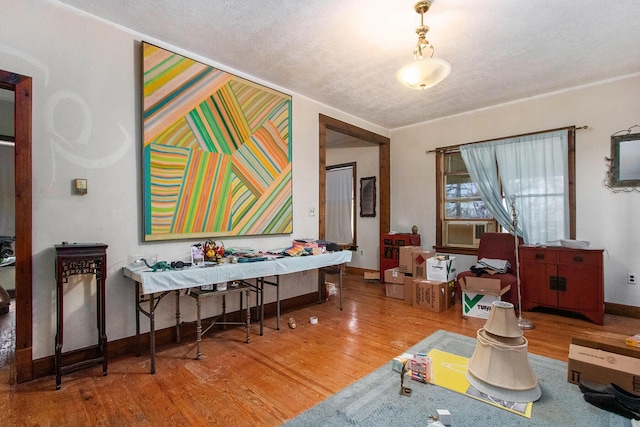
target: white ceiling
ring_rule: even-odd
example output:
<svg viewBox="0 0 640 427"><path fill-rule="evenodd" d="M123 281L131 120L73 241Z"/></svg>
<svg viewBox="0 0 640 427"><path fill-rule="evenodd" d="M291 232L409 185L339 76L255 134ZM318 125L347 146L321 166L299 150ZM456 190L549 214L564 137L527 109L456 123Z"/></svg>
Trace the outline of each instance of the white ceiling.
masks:
<svg viewBox="0 0 640 427"><path fill-rule="evenodd" d="M425 22L431 29L427 36L436 49L436 55L452 64L451 76L434 88L418 91L403 87L395 79L396 70L411 59L420 17L414 10L415 0L60 0L69 5L221 64L225 66L321 102L380 126L390 129L640 72L640 1L552 0L529 1L519 0L434 0L431 8L425 15Z"/></svg>

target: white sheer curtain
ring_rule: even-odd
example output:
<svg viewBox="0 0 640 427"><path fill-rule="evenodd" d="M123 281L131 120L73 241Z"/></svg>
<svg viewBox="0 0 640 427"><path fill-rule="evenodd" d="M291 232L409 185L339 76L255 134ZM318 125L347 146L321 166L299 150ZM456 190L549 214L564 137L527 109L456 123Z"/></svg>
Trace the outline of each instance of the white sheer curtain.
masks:
<svg viewBox="0 0 640 427"><path fill-rule="evenodd" d="M560 130L493 141L485 143L471 144L459 147L470 175L478 187L483 199L500 224L510 230L510 212L507 201L515 194L519 229L525 243L540 243L569 238L568 130ZM503 195L498 183L494 177L499 175Z"/></svg>
<svg viewBox="0 0 640 427"><path fill-rule="evenodd" d="M326 219L325 240L332 242L352 244L353 240L353 232L352 228L353 218L353 167L345 167L347 168L331 169L326 171Z"/></svg>

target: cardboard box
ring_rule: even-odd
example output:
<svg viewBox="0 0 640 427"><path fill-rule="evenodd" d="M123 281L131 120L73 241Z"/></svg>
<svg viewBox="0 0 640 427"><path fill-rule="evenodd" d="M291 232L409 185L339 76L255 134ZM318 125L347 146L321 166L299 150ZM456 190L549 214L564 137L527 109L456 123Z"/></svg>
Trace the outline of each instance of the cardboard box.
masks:
<svg viewBox="0 0 640 427"><path fill-rule="evenodd" d="M398 267L393 268L385 270L384 275L384 282L386 283L403 284L405 275L404 273L400 272Z"/></svg>
<svg viewBox="0 0 640 427"><path fill-rule="evenodd" d="M431 380L431 370L432 372L431 359L425 354L421 353L417 353L409 362L411 373L411 377L412 379L420 382L427 383Z"/></svg>
<svg viewBox="0 0 640 427"><path fill-rule="evenodd" d="M603 384L613 383L632 393L640 394L640 349L626 345L624 334L613 338L594 334L590 334L579 337L572 337L569 351L568 372L568 382L578 384L580 380L585 380Z"/></svg>
<svg viewBox="0 0 640 427"><path fill-rule="evenodd" d="M455 306L456 298L456 288L455 281L451 280L453 281L446 282L444 291L445 295L445 310Z"/></svg>
<svg viewBox="0 0 640 427"><path fill-rule="evenodd" d="M409 274L413 275L413 269L412 264L413 260L412 257L412 253L422 251L422 246L401 246L399 249L399 271Z"/></svg>
<svg viewBox="0 0 640 427"><path fill-rule="evenodd" d="M441 312L446 309L445 288L446 284L442 282L430 281L422 279L415 279L413 282L413 306L419 308L429 311L437 312Z"/></svg>
<svg viewBox="0 0 640 427"><path fill-rule="evenodd" d="M404 282L404 300L410 304L413 304L413 299L414 287L413 283L415 279L411 276L405 275Z"/></svg>
<svg viewBox="0 0 640 427"><path fill-rule="evenodd" d="M435 251L417 250L419 251L413 251L411 256L412 258L412 274L414 278L427 279L426 270L427 260L435 256Z"/></svg>
<svg viewBox="0 0 640 427"><path fill-rule="evenodd" d="M487 319L491 310L492 302L500 300L502 295L511 289L509 285L501 289L501 283L499 279L495 279L472 277L466 277L459 280L462 292L462 312L463 316L482 318Z"/></svg>
<svg viewBox="0 0 640 427"><path fill-rule="evenodd" d="M426 273L426 278L429 280L436 280L446 282L456 279L455 257L450 257L445 260L438 260L436 256L427 260Z"/></svg>
<svg viewBox="0 0 640 427"><path fill-rule="evenodd" d="M366 282L379 281L380 277L380 273L378 272L365 271L364 274L364 281Z"/></svg>
<svg viewBox="0 0 640 427"><path fill-rule="evenodd" d="M385 283L386 292L386 296L389 297L399 299L403 299L404 301L404 284L399 284Z"/></svg>

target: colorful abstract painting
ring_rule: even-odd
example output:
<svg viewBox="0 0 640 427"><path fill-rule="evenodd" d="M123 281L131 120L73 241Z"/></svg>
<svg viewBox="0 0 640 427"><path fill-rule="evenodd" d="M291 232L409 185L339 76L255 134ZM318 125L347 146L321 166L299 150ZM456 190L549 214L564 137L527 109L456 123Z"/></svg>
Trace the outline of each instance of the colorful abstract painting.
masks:
<svg viewBox="0 0 640 427"><path fill-rule="evenodd" d="M291 97L220 70L150 44L143 42L143 160L144 238L149 241L156 240L292 233L291 122Z"/></svg>

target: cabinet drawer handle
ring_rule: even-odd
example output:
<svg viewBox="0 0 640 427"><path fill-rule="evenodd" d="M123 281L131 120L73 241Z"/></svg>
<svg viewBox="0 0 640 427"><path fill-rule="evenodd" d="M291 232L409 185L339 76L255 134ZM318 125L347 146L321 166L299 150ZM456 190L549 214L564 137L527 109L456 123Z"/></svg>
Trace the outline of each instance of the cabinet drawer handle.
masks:
<svg viewBox="0 0 640 427"><path fill-rule="evenodd" d="M544 259L544 254L542 253L536 253L535 256L536 259L540 260Z"/></svg>
<svg viewBox="0 0 640 427"><path fill-rule="evenodd" d="M582 263L583 261L583 256L581 255L576 255L573 257L573 261L575 262L579 262Z"/></svg>

